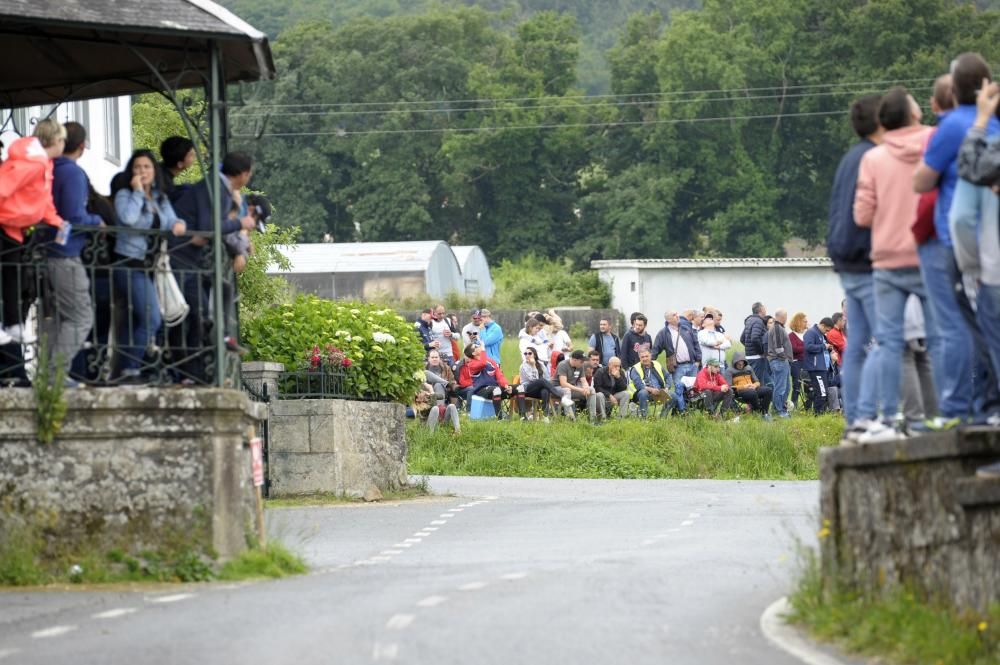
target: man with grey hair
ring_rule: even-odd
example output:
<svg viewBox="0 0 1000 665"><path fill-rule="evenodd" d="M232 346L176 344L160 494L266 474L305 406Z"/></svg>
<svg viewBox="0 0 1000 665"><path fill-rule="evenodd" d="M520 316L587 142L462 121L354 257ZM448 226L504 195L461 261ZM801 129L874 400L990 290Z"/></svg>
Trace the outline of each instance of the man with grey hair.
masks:
<svg viewBox="0 0 1000 665"><path fill-rule="evenodd" d="M766 352L773 383L772 404L779 417L788 418L787 404L789 392L789 379L790 363L793 358L793 353L788 334L784 327L787 321L787 311L783 309L777 309L774 315L774 322L767 334L767 348Z"/></svg>

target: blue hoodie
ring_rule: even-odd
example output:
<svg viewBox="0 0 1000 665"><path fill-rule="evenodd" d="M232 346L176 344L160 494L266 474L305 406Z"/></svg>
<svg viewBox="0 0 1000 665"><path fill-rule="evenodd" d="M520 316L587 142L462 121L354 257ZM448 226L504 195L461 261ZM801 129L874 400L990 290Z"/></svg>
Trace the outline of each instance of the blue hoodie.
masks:
<svg viewBox="0 0 1000 665"><path fill-rule="evenodd" d="M90 225L99 225L102 221L100 217L87 211L87 204L89 193L87 175L75 161L61 156L54 160L52 195L54 204L59 215L75 227ZM89 235L73 231L64 247L51 242L48 249L49 256L65 258L79 257ZM45 230L47 240L54 240L57 230L53 228Z"/></svg>
<svg viewBox="0 0 1000 665"><path fill-rule="evenodd" d="M829 207L829 225L827 239L827 250L837 272L860 273L870 273L872 269L870 256L871 248L871 230L856 225L853 213L856 186L861 160L865 153L877 146L874 142L864 139L852 147L840 161L833 183Z"/></svg>

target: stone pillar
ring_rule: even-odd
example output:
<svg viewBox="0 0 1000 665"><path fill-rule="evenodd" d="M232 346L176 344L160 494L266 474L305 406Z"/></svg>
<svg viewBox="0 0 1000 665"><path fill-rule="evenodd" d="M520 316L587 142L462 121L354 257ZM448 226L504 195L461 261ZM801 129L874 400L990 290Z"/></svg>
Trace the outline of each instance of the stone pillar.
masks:
<svg viewBox="0 0 1000 665"><path fill-rule="evenodd" d="M401 489L407 482L406 460L405 407L396 403L325 399L321 400L275 400L270 403L268 462L271 497L325 493L358 498L374 485L381 491Z"/></svg>
<svg viewBox="0 0 1000 665"><path fill-rule="evenodd" d="M284 370L284 365L280 363L263 361L242 362L241 372L242 380L256 391L262 392L262 387L266 386L268 397L273 399L278 393L277 381L279 376Z"/></svg>
<svg viewBox="0 0 1000 665"><path fill-rule="evenodd" d="M43 518L50 543L74 546L84 539L108 548L155 548L167 538L180 539L194 547L211 548L225 560L246 548L246 533L254 526L253 494L247 434L255 422L266 418L266 405L251 402L243 392L229 389L140 387L66 390L68 409L61 431L50 446L37 442L35 397L31 389L3 389L0 404L0 523L5 509L30 522Z"/></svg>

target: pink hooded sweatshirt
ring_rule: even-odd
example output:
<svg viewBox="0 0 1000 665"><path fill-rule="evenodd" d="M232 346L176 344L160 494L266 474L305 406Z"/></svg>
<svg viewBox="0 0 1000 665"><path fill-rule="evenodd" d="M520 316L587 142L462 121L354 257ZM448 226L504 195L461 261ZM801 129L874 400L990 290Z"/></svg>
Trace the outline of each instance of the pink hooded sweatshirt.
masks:
<svg viewBox="0 0 1000 665"><path fill-rule="evenodd" d="M934 129L919 124L885 132L882 144L864 154L860 166L854 205L854 215L857 226L872 228L872 266L877 269L919 268L916 242L910 228L915 218L920 197L913 189L913 175L922 157L929 133Z"/></svg>

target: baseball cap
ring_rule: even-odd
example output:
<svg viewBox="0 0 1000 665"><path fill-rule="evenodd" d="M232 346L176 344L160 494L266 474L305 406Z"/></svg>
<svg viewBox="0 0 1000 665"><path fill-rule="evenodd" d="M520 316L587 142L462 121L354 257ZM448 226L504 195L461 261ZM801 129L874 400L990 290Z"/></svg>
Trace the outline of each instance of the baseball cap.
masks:
<svg viewBox="0 0 1000 665"><path fill-rule="evenodd" d="M488 309L482 308L484 309L479 310L481 318L482 317L491 317L491 311Z"/></svg>
<svg viewBox="0 0 1000 665"><path fill-rule="evenodd" d="M472 311L472 315L471 313L472 318L482 318L482 310L478 309Z"/></svg>

